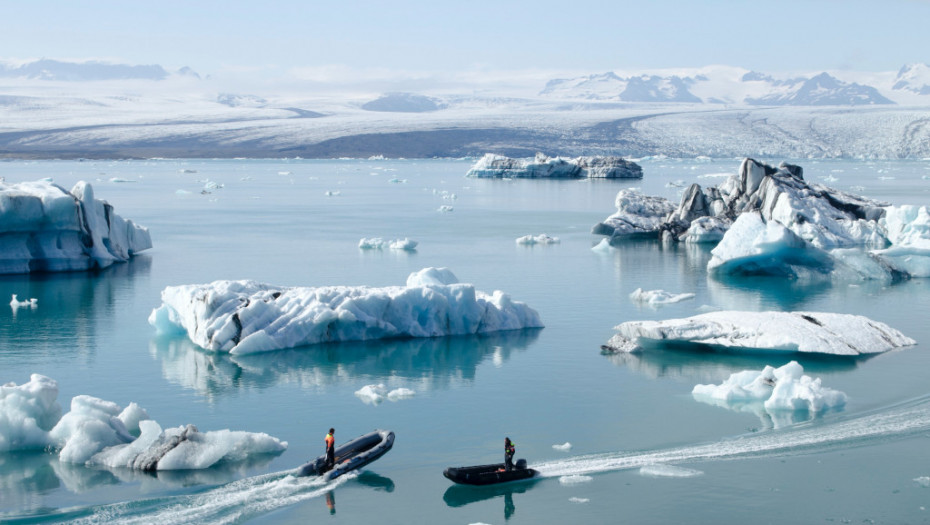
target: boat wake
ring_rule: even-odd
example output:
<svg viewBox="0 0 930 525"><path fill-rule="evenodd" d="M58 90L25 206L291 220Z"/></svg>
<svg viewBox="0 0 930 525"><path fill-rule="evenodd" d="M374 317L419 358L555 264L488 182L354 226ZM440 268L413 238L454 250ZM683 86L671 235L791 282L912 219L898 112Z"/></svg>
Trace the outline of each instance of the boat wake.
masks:
<svg viewBox="0 0 930 525"><path fill-rule="evenodd" d="M608 453L582 456L532 465L542 477L577 475L639 468L650 465L741 459L806 453L865 445L880 440L905 437L930 430L930 396L924 396L876 412L847 419L827 423L822 421L810 422L779 431L747 435L712 443L646 452Z"/></svg>
<svg viewBox="0 0 930 525"><path fill-rule="evenodd" d="M73 514L54 517L67 519L69 523L89 525L99 523L115 524L188 523L215 524L238 523L271 511L308 500L321 497L338 486L358 477L358 473L349 473L331 481L326 481L318 477L295 477L291 472L278 472L243 479L199 493L165 497L103 505L77 511Z"/></svg>

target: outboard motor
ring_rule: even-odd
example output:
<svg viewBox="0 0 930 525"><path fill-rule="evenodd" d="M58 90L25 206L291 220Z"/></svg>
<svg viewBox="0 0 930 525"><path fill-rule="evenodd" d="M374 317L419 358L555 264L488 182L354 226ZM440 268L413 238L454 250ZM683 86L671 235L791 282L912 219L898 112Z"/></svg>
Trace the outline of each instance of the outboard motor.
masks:
<svg viewBox="0 0 930 525"><path fill-rule="evenodd" d="M518 469L522 470L526 469L527 465L527 463L525 459L518 459L516 463L515 464L515 468Z"/></svg>

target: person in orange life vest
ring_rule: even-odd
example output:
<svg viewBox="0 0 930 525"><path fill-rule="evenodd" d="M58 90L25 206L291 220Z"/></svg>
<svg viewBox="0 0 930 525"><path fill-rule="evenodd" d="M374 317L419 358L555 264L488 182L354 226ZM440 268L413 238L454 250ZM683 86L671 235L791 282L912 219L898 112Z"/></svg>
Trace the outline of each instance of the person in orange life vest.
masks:
<svg viewBox="0 0 930 525"><path fill-rule="evenodd" d="M515 453L515 446L513 442L511 442L510 438L506 436L504 445L505 453L505 471L511 471L513 467L512 461Z"/></svg>
<svg viewBox="0 0 930 525"><path fill-rule="evenodd" d="M326 452L326 459L324 467L324 470L328 471L333 468L335 463L334 444L334 429L330 428L328 433L325 438Z"/></svg>

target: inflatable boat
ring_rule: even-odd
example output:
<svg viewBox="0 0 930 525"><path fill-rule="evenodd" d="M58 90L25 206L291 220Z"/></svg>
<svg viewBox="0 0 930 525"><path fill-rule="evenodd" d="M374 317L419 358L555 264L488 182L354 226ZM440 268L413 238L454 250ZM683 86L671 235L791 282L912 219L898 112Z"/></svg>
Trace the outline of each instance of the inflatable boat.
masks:
<svg viewBox="0 0 930 525"><path fill-rule="evenodd" d="M450 467L444 470L443 475L456 483L471 485L488 485L529 479L538 475L537 471L527 468L525 459L519 459L512 470L506 472L504 463L488 465L460 467Z"/></svg>
<svg viewBox="0 0 930 525"><path fill-rule="evenodd" d="M318 475L323 477L327 481L335 478L350 471L358 469L380 458L392 448L395 437L393 431L383 430L376 430L367 434L363 435L335 448L335 466L330 470L325 470L326 460L325 454L301 466L298 470L297 476L305 476Z"/></svg>

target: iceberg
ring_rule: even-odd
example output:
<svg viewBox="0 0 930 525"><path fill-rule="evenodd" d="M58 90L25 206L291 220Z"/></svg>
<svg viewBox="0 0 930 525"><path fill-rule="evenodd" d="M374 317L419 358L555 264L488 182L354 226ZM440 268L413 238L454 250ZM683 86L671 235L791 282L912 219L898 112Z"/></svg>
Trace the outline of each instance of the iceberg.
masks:
<svg viewBox="0 0 930 525"><path fill-rule="evenodd" d="M883 323L862 316L849 314L806 312L783 312L715 311L687 318L659 321L634 321L622 323L614 328L618 331L603 348L607 352L639 352L651 345L672 345L687 347L719 349L731 351L805 353L814 353L844 356L860 356L880 353L900 347L913 345L917 342Z"/></svg>
<svg viewBox="0 0 930 525"><path fill-rule="evenodd" d="M467 177L484 178L642 178L642 168L637 164L619 157L609 156L581 156L576 158L550 157L542 153L537 153L534 159L516 159L496 154L488 153L478 160L466 174Z"/></svg>
<svg viewBox="0 0 930 525"><path fill-rule="evenodd" d="M627 190L619 192L616 200L617 212L592 228L593 233L608 236L611 243L631 237L641 237L693 243L717 243L708 266L709 273L717 275L772 275L793 278L822 278L852 280L875 279L893 280L902 278L930 276L930 212L926 206L894 206L805 181L802 167L784 163L775 168L748 158L743 160L739 171L719 186L702 189L697 183L686 188L678 207L661 197L649 197Z"/></svg>
<svg viewBox="0 0 930 525"><path fill-rule="evenodd" d="M520 245L532 246L538 244L547 245L560 243L560 239L557 237L552 237L544 233L535 236L530 234L517 238L515 242Z"/></svg>
<svg viewBox="0 0 930 525"><path fill-rule="evenodd" d="M132 255L153 247L148 230L120 217L107 202L96 199L91 185L83 181L77 183L70 192L49 181L26 182L11 184L0 181L0 274L86 270L107 267L114 263L127 261Z"/></svg>
<svg viewBox="0 0 930 525"><path fill-rule="evenodd" d="M375 238L364 238L360 239L358 246L360 250L382 250L385 248L402 251L415 252L418 242L407 238L392 240L385 240L379 237Z"/></svg>
<svg viewBox="0 0 930 525"><path fill-rule="evenodd" d="M276 350L326 342L475 334L543 327L536 310L500 291L489 294L475 290L473 285L460 283L452 272L445 268L427 268L409 275L406 286L374 288L362 286L280 287L249 281L216 281L210 284L171 286L162 291L162 305L152 311L149 321L159 334L186 333L193 342L204 349L239 354Z"/></svg>
<svg viewBox="0 0 930 525"><path fill-rule="evenodd" d="M278 454L286 449L287 443L265 434L226 430L199 432L193 424L164 430L135 402L124 408L115 403L87 395L72 397L71 410L63 416L57 400L58 386L56 380L37 374L32 374L29 382L22 385L9 383L0 387L0 452L24 450L55 449L61 462L147 470L205 469L221 463L238 462L259 454Z"/></svg>
<svg viewBox="0 0 930 525"><path fill-rule="evenodd" d="M662 290L656 290L646 291L641 288L638 288L630 294L630 299L635 302L649 305L654 307L660 305L675 303L694 298L696 294L688 292L686 293L675 294Z"/></svg>
<svg viewBox="0 0 930 525"><path fill-rule="evenodd" d="M766 366L762 371L748 370L731 374L728 379L719 385L709 384L698 384L692 390L693 397L699 401L739 411L755 413L764 419L771 419L775 427L795 422L794 412L805 413L810 416L832 409L838 409L846 405L847 397L845 393L822 386L820 378L815 379L803 374L803 368L797 361L792 361L781 367Z"/></svg>

